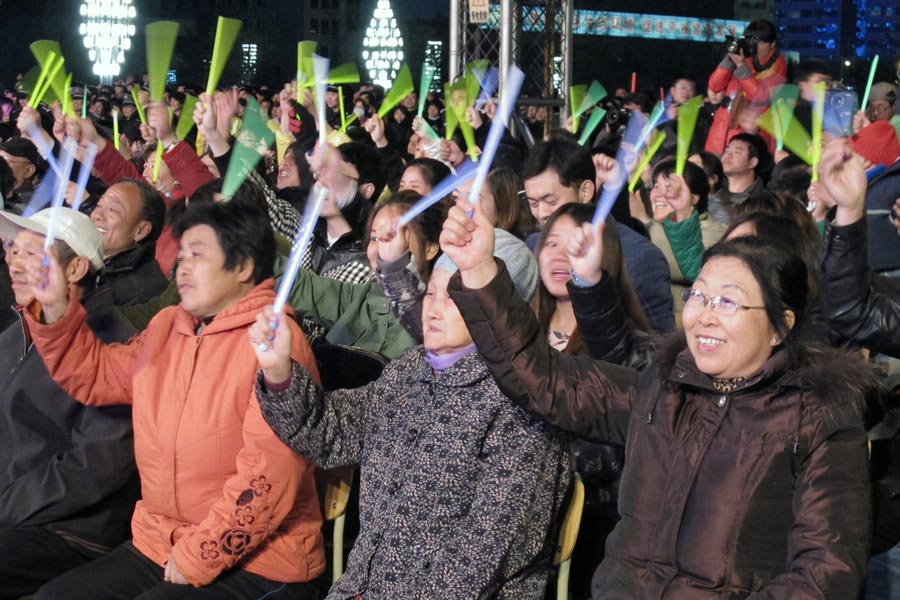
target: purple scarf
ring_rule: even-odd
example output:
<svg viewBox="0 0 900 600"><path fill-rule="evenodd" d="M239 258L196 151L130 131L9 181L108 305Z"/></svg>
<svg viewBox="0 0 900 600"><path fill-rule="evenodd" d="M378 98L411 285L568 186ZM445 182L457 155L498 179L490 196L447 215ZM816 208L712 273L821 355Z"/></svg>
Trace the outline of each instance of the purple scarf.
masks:
<svg viewBox="0 0 900 600"><path fill-rule="evenodd" d="M429 350L426 354L425 359L436 372L441 373L449 368L461 359L477 350L476 346L473 344L454 352L439 355Z"/></svg>

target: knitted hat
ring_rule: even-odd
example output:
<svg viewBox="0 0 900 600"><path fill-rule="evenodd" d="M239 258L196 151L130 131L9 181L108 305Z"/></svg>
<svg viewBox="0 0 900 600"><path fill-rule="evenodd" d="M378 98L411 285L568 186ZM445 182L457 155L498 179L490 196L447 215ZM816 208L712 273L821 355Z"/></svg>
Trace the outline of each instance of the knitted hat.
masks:
<svg viewBox="0 0 900 600"><path fill-rule="evenodd" d="M850 137L850 145L852 150L873 164L888 166L892 165L900 156L900 140L898 140L896 131L889 121L878 120L863 128Z"/></svg>
<svg viewBox="0 0 900 600"><path fill-rule="evenodd" d="M495 243L494 256L503 260L512 279L519 295L526 301L530 301L536 289L539 275L536 259L532 253L522 241L504 230L495 228ZM452 274L456 272L457 267L447 255L443 253L436 262L434 268L444 270Z"/></svg>

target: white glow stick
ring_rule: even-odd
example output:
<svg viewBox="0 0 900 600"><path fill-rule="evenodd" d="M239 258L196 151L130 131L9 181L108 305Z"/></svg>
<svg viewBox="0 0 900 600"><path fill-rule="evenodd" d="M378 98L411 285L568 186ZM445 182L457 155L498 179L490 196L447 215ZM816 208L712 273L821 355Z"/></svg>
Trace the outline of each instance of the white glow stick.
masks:
<svg viewBox="0 0 900 600"><path fill-rule="evenodd" d="M647 130L652 130L651 121L645 121L640 113L635 112L632 116L622 138L620 146L615 158L617 165L614 178L604 183L603 188L592 222L595 227L606 220L615 202L628 180L629 164L633 167L639 153L641 141L645 139L644 134Z"/></svg>
<svg viewBox="0 0 900 600"><path fill-rule="evenodd" d="M417 202L398 219L397 227L405 225L423 212L442 199L459 186L475 177L476 171L476 164L468 160L457 169L457 173L446 178L432 189L430 193Z"/></svg>
<svg viewBox="0 0 900 600"><path fill-rule="evenodd" d="M72 139L68 139L64 145L61 151L63 163L61 172L58 177L58 185L55 196L51 204L52 209L47 226L47 232L44 244L44 251L47 252L53 244L59 213L58 209L62 207L64 202L67 186L74 162L77 143Z"/></svg>
<svg viewBox="0 0 900 600"><path fill-rule="evenodd" d="M314 54L312 58L315 81L315 97L317 113L317 120L319 147L319 151L324 153L327 135L326 110L325 97L327 86L327 81L329 66L329 59L318 55Z"/></svg>
<svg viewBox="0 0 900 600"><path fill-rule="evenodd" d="M328 192L327 188L318 185L313 188L307 201L301 223L294 241L291 253L280 282L273 307L276 318L284 307L289 293L295 281L303 257L308 247L316 224L319 218L323 204Z"/></svg>
<svg viewBox="0 0 900 600"><path fill-rule="evenodd" d="M500 141L520 90L524 79L524 73L514 65L510 65L506 82L506 89L502 90L502 97L497 111L494 116L479 163L475 179L469 195L469 201L473 206L477 204L481 190L484 184Z"/></svg>
<svg viewBox="0 0 900 600"><path fill-rule="evenodd" d="M85 191L98 149L96 145L92 143L87 143L85 147L84 157L80 165L80 169L76 184L75 196L73 198L72 209L77 211L82 203L83 195Z"/></svg>
<svg viewBox="0 0 900 600"><path fill-rule="evenodd" d="M38 149L39 153L47 162L53 171L59 176L60 169L52 152L53 148L52 144L49 144L43 136L41 131L34 125L29 123L27 130L28 136Z"/></svg>

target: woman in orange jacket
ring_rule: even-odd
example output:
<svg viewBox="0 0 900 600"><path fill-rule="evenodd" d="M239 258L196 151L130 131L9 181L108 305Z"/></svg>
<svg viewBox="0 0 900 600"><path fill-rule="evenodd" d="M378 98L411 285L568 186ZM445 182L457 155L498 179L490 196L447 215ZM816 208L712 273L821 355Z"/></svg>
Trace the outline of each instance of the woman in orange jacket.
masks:
<svg viewBox="0 0 900 600"><path fill-rule="evenodd" d="M247 331L259 311L274 301L272 274L276 243L265 211L237 197L230 202L190 206L174 228L180 244L176 278L182 303L158 313L144 332L126 344L104 345L89 331L81 305L67 298L60 268L44 266L39 256L32 259L27 272L42 319L29 318L28 327L53 378L77 400L88 405L132 404L136 458L142 485L142 499L137 503L132 521L133 540L99 560L72 571L47 584L36 596L41 599L145 598L208 598L257 597L282 588L291 598L313 598L324 566L321 519L311 465L278 440L263 418L253 389L257 360L247 342ZM315 374L315 362L298 326L289 322L295 333L291 354Z"/></svg>

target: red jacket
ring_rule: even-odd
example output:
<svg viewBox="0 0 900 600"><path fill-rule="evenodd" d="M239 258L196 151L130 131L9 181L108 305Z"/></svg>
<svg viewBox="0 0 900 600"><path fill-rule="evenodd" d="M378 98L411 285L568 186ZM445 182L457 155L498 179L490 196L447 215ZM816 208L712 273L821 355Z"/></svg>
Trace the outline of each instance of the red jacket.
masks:
<svg viewBox="0 0 900 600"><path fill-rule="evenodd" d="M732 137L744 131L735 121L737 115L735 111L745 107L748 100L753 103L768 103L770 97L771 89L785 83L787 66L783 55L779 54L773 65L767 69L757 73L751 59L745 59L745 63L739 67L730 69L722 65L734 65L729 59L723 60L710 77L707 88L712 92L723 93L732 98L730 106L731 110L720 107L716 112L706 142L705 149L720 155ZM768 141L771 152L774 148L771 138L763 132L762 137Z"/></svg>
<svg viewBox="0 0 900 600"><path fill-rule="evenodd" d="M176 188L169 197L162 196L167 208L184 197L189 197L200 187L215 178L187 143L179 142L172 149L163 154L163 160L175 178L180 184L180 188ZM144 179L135 166L116 151L112 145L106 144L105 148L96 157L94 167L106 185L110 186L125 178ZM168 276L174 264L178 250L178 243L171 234L171 225L166 225L156 245L156 258L164 275Z"/></svg>
<svg viewBox="0 0 900 600"><path fill-rule="evenodd" d="M132 404L135 457L141 479L142 499L137 503L131 525L135 548L162 567L172 554L180 571L193 585L205 585L216 579L222 571L235 566L275 581L296 582L312 580L324 571L321 518L312 465L278 440L262 417L254 389L258 364L246 333L260 311L274 301L273 280L264 281L231 307L218 315L197 335L198 321L177 305L158 312L145 331L126 344L103 345L86 326L84 310L77 301L71 301L63 319L46 326L25 315L35 343L53 378L77 401L93 406ZM298 326L289 319L293 332L292 357L318 377L311 351Z"/></svg>

